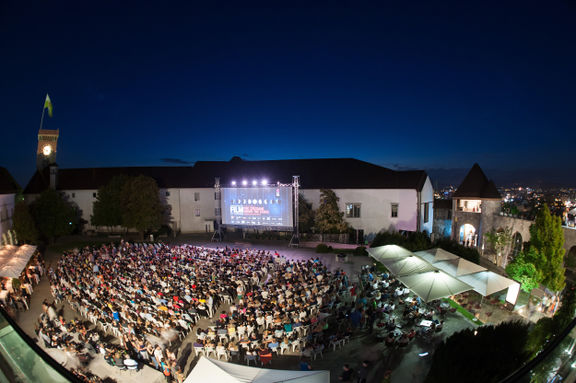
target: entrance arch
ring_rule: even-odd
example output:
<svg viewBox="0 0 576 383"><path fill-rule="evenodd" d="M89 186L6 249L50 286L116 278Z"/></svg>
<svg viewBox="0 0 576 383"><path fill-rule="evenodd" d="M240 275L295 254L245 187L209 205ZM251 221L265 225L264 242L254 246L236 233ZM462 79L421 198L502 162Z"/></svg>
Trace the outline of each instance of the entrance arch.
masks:
<svg viewBox="0 0 576 383"><path fill-rule="evenodd" d="M476 247L477 245L477 236L476 229L473 225L469 224L465 224L460 227L459 238L460 243L466 246L471 247Z"/></svg>

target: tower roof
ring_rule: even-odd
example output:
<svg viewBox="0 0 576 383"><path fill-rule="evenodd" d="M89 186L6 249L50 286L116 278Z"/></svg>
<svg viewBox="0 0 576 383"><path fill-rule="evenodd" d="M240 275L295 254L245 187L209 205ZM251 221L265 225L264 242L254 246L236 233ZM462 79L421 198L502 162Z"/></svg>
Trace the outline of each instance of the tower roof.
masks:
<svg viewBox="0 0 576 383"><path fill-rule="evenodd" d="M455 197L467 197L485 199L501 199L501 196L496 187L493 181L488 179L485 174L477 163L475 163L453 195Z"/></svg>
<svg viewBox="0 0 576 383"><path fill-rule="evenodd" d="M0 167L0 194L12 194L16 193L19 187L18 183L14 179L7 169L3 167Z"/></svg>

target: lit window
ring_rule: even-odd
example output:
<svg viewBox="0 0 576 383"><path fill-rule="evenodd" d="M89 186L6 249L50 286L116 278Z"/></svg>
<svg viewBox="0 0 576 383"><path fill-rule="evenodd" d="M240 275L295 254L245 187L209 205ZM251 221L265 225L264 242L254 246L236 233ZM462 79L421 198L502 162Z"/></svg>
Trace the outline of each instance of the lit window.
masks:
<svg viewBox="0 0 576 383"><path fill-rule="evenodd" d="M349 218L359 218L360 216L361 203L346 203L346 217Z"/></svg>
<svg viewBox="0 0 576 383"><path fill-rule="evenodd" d="M392 203L391 206L391 217L393 218L397 218L398 216L398 212L399 204L397 203Z"/></svg>

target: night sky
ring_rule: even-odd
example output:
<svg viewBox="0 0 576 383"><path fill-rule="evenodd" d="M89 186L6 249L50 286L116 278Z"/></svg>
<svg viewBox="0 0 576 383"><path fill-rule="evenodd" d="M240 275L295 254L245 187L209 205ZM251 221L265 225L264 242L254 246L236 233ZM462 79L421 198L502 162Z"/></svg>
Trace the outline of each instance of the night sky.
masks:
<svg viewBox="0 0 576 383"><path fill-rule="evenodd" d="M443 173L439 169L468 169L477 161L499 183L537 180L576 186L576 7L574 2L394 2L376 7L358 3L270 1L258 4L247 2L188 2L184 5L167 2L1 1L0 6L0 120L2 142L0 161L24 187L35 170L37 135L45 94L49 92L54 106L54 117L45 119L46 129L61 129L57 161L60 167L149 166L192 164L199 160L227 160L236 155L248 160L337 157L353 157L396 169L428 169L431 175ZM504 173L521 179L502 179Z"/></svg>

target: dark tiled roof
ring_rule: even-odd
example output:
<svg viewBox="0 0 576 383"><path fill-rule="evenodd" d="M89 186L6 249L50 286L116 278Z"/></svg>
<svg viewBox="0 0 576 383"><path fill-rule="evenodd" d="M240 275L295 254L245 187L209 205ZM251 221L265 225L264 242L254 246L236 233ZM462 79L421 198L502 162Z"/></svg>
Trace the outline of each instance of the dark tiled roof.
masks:
<svg viewBox="0 0 576 383"><path fill-rule="evenodd" d="M0 194L12 194L16 193L19 187L18 183L14 179L7 169L3 167L0 167Z"/></svg>
<svg viewBox="0 0 576 383"><path fill-rule="evenodd" d="M457 197L461 198L465 197L480 198L491 198L500 199L501 197L493 181L489 180L488 179L478 164L475 163L461 184L453 195L453 197Z"/></svg>
<svg viewBox="0 0 576 383"><path fill-rule="evenodd" d="M435 210L438 209L452 209L452 199L434 199L434 204L433 206Z"/></svg>
<svg viewBox="0 0 576 383"><path fill-rule="evenodd" d="M223 186L230 185L233 180L240 182L244 179L251 180L256 179L260 180L265 179L271 182L291 183L293 175L300 175L301 188L306 189L328 188L333 189L414 189L421 191L427 178L426 172L418 170L410 171L396 171L355 159L313 159L291 160L247 161L235 159L229 161L199 161L192 167L129 167L107 168L63 169L58 170L58 189L69 190L97 189L108 182L113 176L121 174L130 175L145 175L154 178L160 188L213 188L215 177L219 177ZM42 174L36 173L25 189L25 193L39 193L48 187L48 172Z"/></svg>

